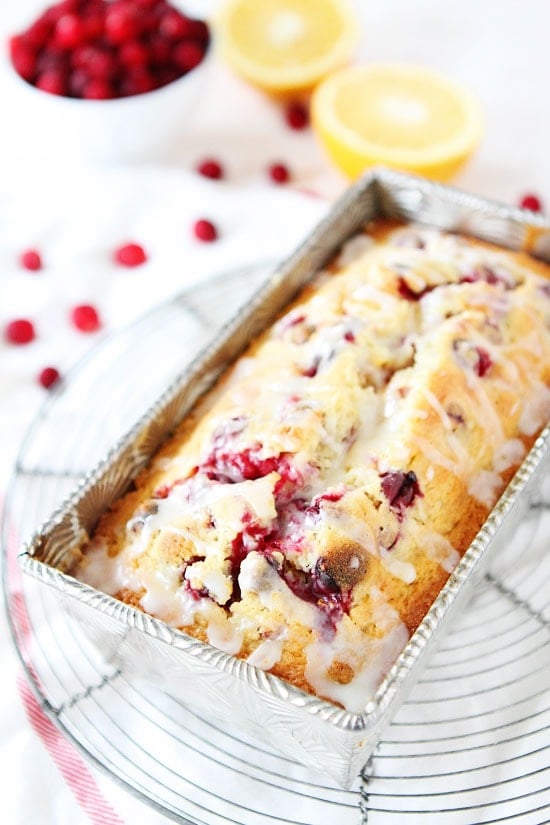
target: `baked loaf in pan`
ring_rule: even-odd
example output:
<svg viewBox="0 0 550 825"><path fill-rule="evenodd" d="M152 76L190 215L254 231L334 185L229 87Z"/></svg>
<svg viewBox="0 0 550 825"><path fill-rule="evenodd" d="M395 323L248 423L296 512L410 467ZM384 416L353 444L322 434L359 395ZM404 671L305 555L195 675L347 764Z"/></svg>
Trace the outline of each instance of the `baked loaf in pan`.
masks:
<svg viewBox="0 0 550 825"><path fill-rule="evenodd" d="M192 635L349 710L361 712L433 602L550 415L550 268L523 255L424 227L376 222L351 239L282 316L251 346L186 419L127 493L104 515L73 572L76 577Z"/></svg>

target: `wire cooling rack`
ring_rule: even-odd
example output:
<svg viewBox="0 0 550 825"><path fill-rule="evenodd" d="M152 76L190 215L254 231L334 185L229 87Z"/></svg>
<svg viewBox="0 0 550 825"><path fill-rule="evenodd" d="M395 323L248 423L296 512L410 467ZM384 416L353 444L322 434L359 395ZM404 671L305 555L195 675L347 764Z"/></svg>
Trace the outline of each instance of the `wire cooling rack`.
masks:
<svg viewBox="0 0 550 825"><path fill-rule="evenodd" d="M22 444L7 498L3 527L4 584L10 624L18 653L42 707L85 755L126 788L175 821L197 825L388 825L404 823L463 825L511 821L531 825L550 823L550 553L547 549L550 519L543 503L533 507L517 540L523 544L522 564L508 565L505 552L495 563L472 603L440 646L355 785L348 791L340 790L286 758L195 714L180 697L173 697L106 665L57 605L54 594L19 573L16 558L18 544L41 523L107 449L138 417L191 357L250 295L267 273L264 265L239 270L187 291L101 343L48 399Z"/></svg>

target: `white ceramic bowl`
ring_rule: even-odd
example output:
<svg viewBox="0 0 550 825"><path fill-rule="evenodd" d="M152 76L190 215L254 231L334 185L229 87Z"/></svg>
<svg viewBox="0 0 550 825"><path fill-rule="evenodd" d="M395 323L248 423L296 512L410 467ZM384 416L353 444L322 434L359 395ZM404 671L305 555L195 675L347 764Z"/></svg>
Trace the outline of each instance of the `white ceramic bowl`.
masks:
<svg viewBox="0 0 550 825"><path fill-rule="evenodd" d="M213 48L211 41L203 61L184 76L158 89L138 95L106 100L87 100L54 95L36 88L22 79L11 65L7 44L3 44L0 84L7 93L2 95L6 127L13 130L13 135L19 151L39 158L66 161L129 162L162 160L163 156L184 133L192 121L193 114L205 89Z"/></svg>

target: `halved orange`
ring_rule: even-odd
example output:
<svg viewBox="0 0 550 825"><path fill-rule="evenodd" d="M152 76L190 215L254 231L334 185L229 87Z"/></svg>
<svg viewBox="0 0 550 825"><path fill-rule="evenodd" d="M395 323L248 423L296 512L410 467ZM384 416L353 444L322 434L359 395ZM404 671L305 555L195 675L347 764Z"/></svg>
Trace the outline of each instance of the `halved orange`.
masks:
<svg viewBox="0 0 550 825"><path fill-rule="evenodd" d="M459 84L431 70L421 67L403 64L372 64L352 67L334 73L319 84L312 97L312 125L322 144L336 165L350 178L357 178L367 167L380 164L446 181L458 170L474 150L482 134L482 119L479 106L470 93Z"/></svg>
<svg viewBox="0 0 550 825"><path fill-rule="evenodd" d="M222 54L235 71L252 83L270 92L283 93L309 90L322 78L347 62L354 50L358 37L359 25L346 0L225 0L214 20Z"/></svg>

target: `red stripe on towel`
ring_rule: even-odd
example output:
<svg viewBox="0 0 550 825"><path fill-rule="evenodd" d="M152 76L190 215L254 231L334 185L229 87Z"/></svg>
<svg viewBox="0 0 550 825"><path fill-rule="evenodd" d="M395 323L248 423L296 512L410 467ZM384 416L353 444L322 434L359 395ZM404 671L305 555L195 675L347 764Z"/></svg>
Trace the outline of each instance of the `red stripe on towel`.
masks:
<svg viewBox="0 0 550 825"><path fill-rule="evenodd" d="M56 726L46 715L24 677L20 675L17 681L18 690L31 725L45 746L49 754L80 805L94 825L125 825L123 821L102 794L91 772L72 744L67 740ZM12 617L18 647L36 684L40 687L40 681L33 668L29 647L32 640L32 626L25 602L22 586L21 572L17 561L18 543L14 530L10 525L6 549L8 576L8 604Z"/></svg>
<svg viewBox="0 0 550 825"><path fill-rule="evenodd" d="M18 677L18 688L29 720L80 805L89 817L93 825L125 825L101 793L91 773L74 748L55 725L45 714L24 677Z"/></svg>

